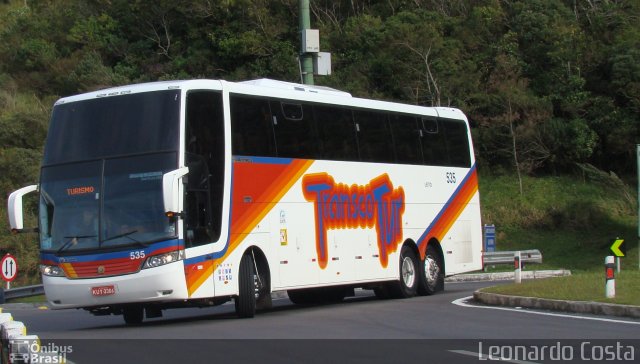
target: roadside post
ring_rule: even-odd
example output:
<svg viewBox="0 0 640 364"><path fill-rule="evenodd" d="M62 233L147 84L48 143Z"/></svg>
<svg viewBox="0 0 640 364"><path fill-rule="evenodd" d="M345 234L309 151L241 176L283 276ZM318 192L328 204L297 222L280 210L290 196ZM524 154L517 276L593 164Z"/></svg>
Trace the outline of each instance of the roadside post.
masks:
<svg viewBox="0 0 640 364"><path fill-rule="evenodd" d="M605 288L606 298L615 298L615 281L614 260L614 256L607 256L605 259Z"/></svg>
<svg viewBox="0 0 640 364"><path fill-rule="evenodd" d="M518 251L514 254L514 265L515 271L514 280L516 284L520 284L521 282L521 253L522 252Z"/></svg>

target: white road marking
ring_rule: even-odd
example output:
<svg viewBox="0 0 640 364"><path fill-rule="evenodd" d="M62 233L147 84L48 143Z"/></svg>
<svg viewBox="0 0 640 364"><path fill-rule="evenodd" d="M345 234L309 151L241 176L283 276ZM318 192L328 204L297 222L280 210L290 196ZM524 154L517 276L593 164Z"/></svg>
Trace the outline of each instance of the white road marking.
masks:
<svg viewBox="0 0 640 364"><path fill-rule="evenodd" d="M449 350L449 352L457 353L458 354L465 355L477 358L479 360L497 360L503 362L513 363L518 364L539 364L535 362L516 360L510 360L498 357L493 356L489 356L481 353L471 351L463 350Z"/></svg>
<svg viewBox="0 0 640 364"><path fill-rule="evenodd" d="M487 306L471 305L464 302L474 297L472 296L468 296L452 301L452 304L457 305L463 307L478 308L487 309L500 310L524 313L540 315L547 316L569 318L587 320L607 322L611 323L615 323L635 325L640 325L640 322L636 321L629 321L596 317L580 316L573 315L567 314L563 314L544 312L530 310L526 310L514 308L503 307Z"/></svg>

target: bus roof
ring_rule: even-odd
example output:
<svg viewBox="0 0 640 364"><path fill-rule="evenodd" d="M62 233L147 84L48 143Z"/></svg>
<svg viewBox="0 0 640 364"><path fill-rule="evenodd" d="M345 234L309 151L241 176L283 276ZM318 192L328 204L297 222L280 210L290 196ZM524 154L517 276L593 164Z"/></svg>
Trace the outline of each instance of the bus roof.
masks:
<svg viewBox="0 0 640 364"><path fill-rule="evenodd" d="M329 87L313 85L306 85L263 78L260 79L238 82L239 84L254 85L252 86L266 87L274 89L280 89L292 91L300 91L312 93L345 97L353 97L350 93L331 88Z"/></svg>
<svg viewBox="0 0 640 364"><path fill-rule="evenodd" d="M56 105L66 103L96 98L124 95L132 93L146 92L173 89L214 89L221 90L225 89L230 92L269 97L277 97L305 101L392 111L407 113L446 117L466 120L464 114L456 108L444 107L428 107L384 101L353 97L350 93L323 86L314 86L262 78L260 79L236 82L206 79L163 81L128 85L110 88L86 93L62 98L57 101Z"/></svg>

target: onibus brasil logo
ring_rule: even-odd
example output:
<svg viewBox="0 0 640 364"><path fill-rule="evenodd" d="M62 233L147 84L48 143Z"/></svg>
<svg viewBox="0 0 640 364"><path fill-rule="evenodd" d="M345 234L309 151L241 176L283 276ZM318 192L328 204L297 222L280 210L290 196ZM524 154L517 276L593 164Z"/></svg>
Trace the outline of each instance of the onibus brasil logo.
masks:
<svg viewBox="0 0 640 364"><path fill-rule="evenodd" d="M54 364L63 363L71 363L66 356L74 351L71 345L58 345L54 343L41 344L37 338L32 339L9 339L9 350L8 355L9 363L29 363L36 364L41 363L46 364L50 363Z"/></svg>
<svg viewBox="0 0 640 364"><path fill-rule="evenodd" d="M396 251L398 245L402 239L402 217L405 208L404 191L402 187L394 188L387 174L383 174L373 179L366 185L335 183L333 177L326 173L315 173L304 176L302 181L303 193L306 200L314 203L316 242L316 249L320 268L324 269L328 262L327 230L334 229L340 229L375 228L377 233L377 242L380 262L383 267L388 266L388 255Z"/></svg>

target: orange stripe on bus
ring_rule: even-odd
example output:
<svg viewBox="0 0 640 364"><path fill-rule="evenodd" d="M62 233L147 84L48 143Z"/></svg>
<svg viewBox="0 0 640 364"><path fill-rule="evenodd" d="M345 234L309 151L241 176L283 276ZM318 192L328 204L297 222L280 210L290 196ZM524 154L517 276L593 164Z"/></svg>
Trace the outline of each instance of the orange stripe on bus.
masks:
<svg viewBox="0 0 640 364"><path fill-rule="evenodd" d="M293 160L289 165L254 164L246 163L234 164L233 177L234 184L233 188L231 226L228 246L223 256L206 262L208 266L200 271L188 273L187 284L189 295L196 291L208 277L213 274L215 265L225 260L240 244L246 237L258 224L276 205L314 162L310 160ZM266 179L267 185L261 186L256 186L259 182L258 170L266 170L272 178ZM245 193L255 193L259 195L250 201L244 201Z"/></svg>
<svg viewBox="0 0 640 364"><path fill-rule="evenodd" d="M187 285L189 297L212 275L214 270L214 262L211 260L198 263L185 268L186 269L190 269L190 271L184 273L187 273Z"/></svg>
<svg viewBox="0 0 640 364"><path fill-rule="evenodd" d="M428 243L432 238L436 238L438 241L442 241L454 223L461 214L478 190L478 181L476 169L474 169L469 176L465 183L458 192L454 198L449 204L447 208L436 222L426 237L419 242L419 250L422 260L424 257Z"/></svg>

